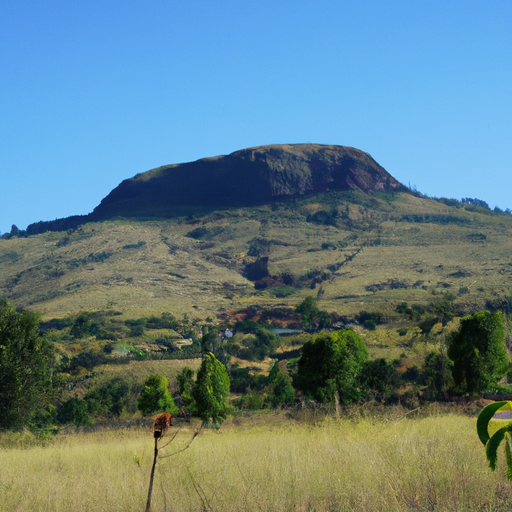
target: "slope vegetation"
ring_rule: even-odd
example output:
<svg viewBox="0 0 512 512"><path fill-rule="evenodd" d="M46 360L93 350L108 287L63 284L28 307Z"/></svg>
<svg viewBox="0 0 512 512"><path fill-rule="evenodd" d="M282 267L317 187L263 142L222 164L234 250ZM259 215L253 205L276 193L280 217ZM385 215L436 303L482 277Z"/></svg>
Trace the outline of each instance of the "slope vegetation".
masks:
<svg viewBox="0 0 512 512"><path fill-rule="evenodd" d="M452 206L406 193L374 193L329 191L300 198L285 198L265 205L216 209L207 213L169 219L121 219L87 223L66 232L48 232L32 236L0 239L0 293L19 306L41 311L47 317L57 317L78 311L115 309L132 318L169 311L179 315L188 312L203 318L223 310L257 305L296 304L308 295L316 296L322 308L344 314L396 306L399 302L428 303L436 296L451 295L465 311L485 307L489 301L507 306L512 282L512 216L461 205Z"/></svg>

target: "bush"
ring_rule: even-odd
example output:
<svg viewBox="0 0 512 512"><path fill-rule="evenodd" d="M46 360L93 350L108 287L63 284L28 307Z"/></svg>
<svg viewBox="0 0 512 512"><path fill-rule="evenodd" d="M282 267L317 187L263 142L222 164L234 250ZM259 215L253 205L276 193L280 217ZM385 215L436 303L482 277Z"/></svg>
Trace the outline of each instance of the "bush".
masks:
<svg viewBox="0 0 512 512"><path fill-rule="evenodd" d="M57 420L63 424L72 424L76 426L89 426L93 424L92 418L89 412L88 405L86 402L75 397L70 399L62 404L58 409L57 414Z"/></svg>

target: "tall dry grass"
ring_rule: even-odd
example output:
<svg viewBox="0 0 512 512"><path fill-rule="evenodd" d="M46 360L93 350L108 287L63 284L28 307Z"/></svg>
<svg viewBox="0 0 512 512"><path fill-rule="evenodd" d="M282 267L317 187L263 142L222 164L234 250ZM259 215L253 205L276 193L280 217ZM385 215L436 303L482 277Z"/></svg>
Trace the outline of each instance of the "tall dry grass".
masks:
<svg viewBox="0 0 512 512"><path fill-rule="evenodd" d="M154 511L451 511L509 511L512 507L512 486L507 482L503 465L496 474L488 469L483 449L476 434L475 418L448 414L417 418L397 414L390 416L344 419L323 418L313 423L269 415L261 415L230 422L219 431L203 431L189 449L173 457L161 458L187 443L192 430L183 430L172 445L161 451L156 473L153 500ZM153 437L149 430L125 430L61 436L46 447L0 448L0 510L7 512L25 511L66 512L143 511L145 504L153 451Z"/></svg>

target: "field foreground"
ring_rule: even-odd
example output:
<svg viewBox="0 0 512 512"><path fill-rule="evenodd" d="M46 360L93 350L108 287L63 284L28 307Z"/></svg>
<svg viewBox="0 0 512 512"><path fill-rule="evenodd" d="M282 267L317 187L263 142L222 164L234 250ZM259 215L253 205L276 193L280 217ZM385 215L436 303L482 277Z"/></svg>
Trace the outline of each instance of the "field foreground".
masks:
<svg viewBox="0 0 512 512"><path fill-rule="evenodd" d="M188 449L170 458L161 458L157 466L153 496L153 511L460 511L509 511L512 506L512 486L506 479L502 452L498 473L493 473L488 469L483 448L478 439L475 427L476 418L452 414L441 414L418 417L396 409L393 414L347 419L301 417L297 412L293 418L267 414L232 419L218 431L204 430ZM71 512L144 511L153 452L153 440L149 430L132 430L60 435L47 446L19 447L14 445L12 436L0 438L0 510L7 512L26 511ZM159 452L161 456L171 453L186 444L193 430L188 427L181 430L173 443Z"/></svg>

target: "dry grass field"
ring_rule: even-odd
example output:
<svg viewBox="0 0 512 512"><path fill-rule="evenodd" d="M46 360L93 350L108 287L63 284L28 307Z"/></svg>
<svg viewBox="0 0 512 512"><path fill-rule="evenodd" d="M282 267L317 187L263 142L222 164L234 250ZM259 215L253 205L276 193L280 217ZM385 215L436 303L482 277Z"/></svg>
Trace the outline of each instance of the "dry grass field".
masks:
<svg viewBox="0 0 512 512"><path fill-rule="evenodd" d="M187 450L175 456L159 459L153 494L153 511L363 511L367 512L444 511L510 511L512 504L512 487L507 480L503 463L495 474L488 469L483 448L476 434L475 417L436 411L434 406L427 413L421 410L410 412L398 408L370 414L355 409L342 419L314 415L311 411L273 414L259 414L231 419L218 431L204 429ZM35 512L132 512L144 510L153 452L153 439L148 429L133 429L61 434L45 446L31 446L26 435L4 435L0 440L0 510L8 512L28 511ZM159 451L162 456L184 446L190 437L193 426L181 431L171 445Z"/></svg>

